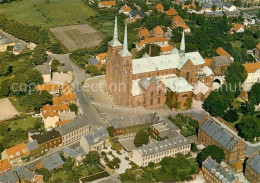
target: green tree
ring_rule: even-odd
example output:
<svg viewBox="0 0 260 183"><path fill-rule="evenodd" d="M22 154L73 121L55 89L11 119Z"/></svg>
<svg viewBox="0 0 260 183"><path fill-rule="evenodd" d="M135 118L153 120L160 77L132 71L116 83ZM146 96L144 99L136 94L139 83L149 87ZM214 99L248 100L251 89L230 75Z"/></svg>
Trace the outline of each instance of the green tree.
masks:
<svg viewBox="0 0 260 183"><path fill-rule="evenodd" d="M4 97L9 96L10 92L11 92L10 83L11 80L9 79L7 79L1 82L0 93L0 97Z"/></svg>
<svg viewBox="0 0 260 183"><path fill-rule="evenodd" d="M96 67L91 65L88 65L86 69L86 73L91 74L91 76L101 75L102 74L100 70Z"/></svg>
<svg viewBox="0 0 260 183"><path fill-rule="evenodd" d="M44 63L47 59L47 56L45 46L41 44L38 45L34 48L33 55L32 54L33 58L33 63L36 65L40 65Z"/></svg>
<svg viewBox="0 0 260 183"><path fill-rule="evenodd" d="M146 45L145 48L144 48L138 52L137 53L137 58L141 58L146 52L148 55L150 48L151 45L151 56L159 56L160 54L160 47L156 45L152 44L150 45Z"/></svg>
<svg viewBox="0 0 260 183"><path fill-rule="evenodd" d="M134 143L137 148L140 147L145 144L146 145L149 141L149 137L148 133L143 130L139 130L141 131L138 131L134 139Z"/></svg>
<svg viewBox="0 0 260 183"><path fill-rule="evenodd" d="M236 110L230 109L232 110L229 110L225 113L223 118L227 121L229 122L233 122L237 121L239 116L238 117L238 112Z"/></svg>
<svg viewBox="0 0 260 183"><path fill-rule="evenodd" d="M50 177L52 176L51 172L44 168L40 168L42 169L35 170L41 175L43 175L44 180L47 182L49 182Z"/></svg>
<svg viewBox="0 0 260 183"><path fill-rule="evenodd" d="M212 11L216 11L217 7L215 4L213 4L212 9Z"/></svg>
<svg viewBox="0 0 260 183"><path fill-rule="evenodd" d="M210 94L205 100L202 106L203 106L203 109L210 113L213 116L222 116L224 113L224 111L226 108L223 102L223 100L219 93L220 92L214 91L213 90Z"/></svg>
<svg viewBox="0 0 260 183"><path fill-rule="evenodd" d="M245 102L241 103L240 110L240 112L244 114L245 115L252 115L256 112L255 111L254 112L255 108L254 104L253 104L250 102L245 101L247 102L243 103Z"/></svg>
<svg viewBox="0 0 260 183"><path fill-rule="evenodd" d="M89 151L89 152L86 156L84 160L84 163L88 165L94 165L99 164L100 160L100 157L98 152L96 151Z"/></svg>
<svg viewBox="0 0 260 183"><path fill-rule="evenodd" d="M212 159L216 160L217 163L221 163L221 161L225 159L225 155L223 149L219 148L220 147L213 145L209 145L211 146L208 146L201 151L198 155L198 162L201 167L203 161L205 161L210 155Z"/></svg>
<svg viewBox="0 0 260 183"><path fill-rule="evenodd" d="M253 141L255 137L259 137L260 133L260 119L255 116L249 115L251 116L243 116L240 121L240 122L237 126L239 133L240 136L244 138L248 141Z"/></svg>
<svg viewBox="0 0 260 183"><path fill-rule="evenodd" d="M260 102L260 83L256 83L252 86L251 90L250 95L249 99L250 97L250 102L255 105L258 105Z"/></svg>
<svg viewBox="0 0 260 183"><path fill-rule="evenodd" d="M242 3L241 0L235 0L234 3L235 6L240 7L241 7Z"/></svg>
<svg viewBox="0 0 260 183"><path fill-rule="evenodd" d="M191 151L193 152L197 152L198 150L196 145L193 141L193 143L191 143Z"/></svg>
<svg viewBox="0 0 260 183"><path fill-rule="evenodd" d="M28 78L28 83L31 84L38 85L43 83L43 78L41 74L38 70L32 69L30 69L25 73Z"/></svg>
<svg viewBox="0 0 260 183"><path fill-rule="evenodd" d="M113 126L108 126L107 129L108 133L110 137L114 137L114 130L115 130Z"/></svg>
<svg viewBox="0 0 260 183"><path fill-rule="evenodd" d="M233 62L235 63L231 63L228 67L225 73L225 78L227 82L227 83L231 83L232 85L235 84L239 84L244 82L247 77L247 73L245 68L241 63Z"/></svg>
<svg viewBox="0 0 260 183"><path fill-rule="evenodd" d="M72 103L73 104L69 104L69 107L71 111L75 112L76 115L78 112L78 106L76 104Z"/></svg>

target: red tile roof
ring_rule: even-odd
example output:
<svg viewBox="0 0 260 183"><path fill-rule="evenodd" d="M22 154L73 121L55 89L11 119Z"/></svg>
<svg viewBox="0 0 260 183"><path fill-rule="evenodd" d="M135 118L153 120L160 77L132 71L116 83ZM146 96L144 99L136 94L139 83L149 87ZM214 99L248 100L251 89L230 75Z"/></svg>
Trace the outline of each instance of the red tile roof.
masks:
<svg viewBox="0 0 260 183"><path fill-rule="evenodd" d="M165 47L160 47L160 51L163 52L169 51L173 50L173 46L163 46Z"/></svg>
<svg viewBox="0 0 260 183"><path fill-rule="evenodd" d="M243 64L248 74L249 73L253 73L257 70L260 69L260 62L256 62L258 63L253 63Z"/></svg>
<svg viewBox="0 0 260 183"><path fill-rule="evenodd" d="M0 160L0 172L7 171L5 170L11 169L11 165L7 159L3 159L5 160Z"/></svg>
<svg viewBox="0 0 260 183"><path fill-rule="evenodd" d="M142 37L148 37L150 35L149 31L145 28L141 29L139 32L139 36Z"/></svg>
<svg viewBox="0 0 260 183"><path fill-rule="evenodd" d="M220 56L228 55L230 59L231 57L231 55L221 47L220 47L216 49L217 54Z"/></svg>
<svg viewBox="0 0 260 183"><path fill-rule="evenodd" d="M76 98L76 94L72 93L71 95L69 92L69 94L58 96L60 97L54 97L52 98L53 104L60 104L63 102L61 101L66 101L75 100Z"/></svg>
<svg viewBox="0 0 260 183"><path fill-rule="evenodd" d="M256 48L260 50L260 42L256 47Z"/></svg>
<svg viewBox="0 0 260 183"><path fill-rule="evenodd" d="M162 12L164 11L164 8L162 4L160 3L156 5L156 10Z"/></svg>
<svg viewBox="0 0 260 183"><path fill-rule="evenodd" d="M164 33L164 31L159 25L157 26L153 29L154 34L157 35L163 35Z"/></svg>
<svg viewBox="0 0 260 183"><path fill-rule="evenodd" d="M11 160L21 156L25 156L29 154L29 151L24 143L23 143L16 145L8 149L6 149L6 152L9 157Z"/></svg>
<svg viewBox="0 0 260 183"><path fill-rule="evenodd" d="M104 6L115 5L116 5L116 1L98 1L98 4L100 4Z"/></svg>
<svg viewBox="0 0 260 183"><path fill-rule="evenodd" d="M167 15L178 15L178 13L175 9L171 8L165 12Z"/></svg>
<svg viewBox="0 0 260 183"><path fill-rule="evenodd" d="M125 5L120 8L125 12L131 12L132 11L131 7L130 7L125 4Z"/></svg>
<svg viewBox="0 0 260 183"><path fill-rule="evenodd" d="M238 31L242 28L244 28L244 25L236 24L233 28L233 29L236 33Z"/></svg>
<svg viewBox="0 0 260 183"><path fill-rule="evenodd" d="M59 85L57 84L45 84L43 85L37 85L36 87L37 91L44 90L48 91L59 90Z"/></svg>

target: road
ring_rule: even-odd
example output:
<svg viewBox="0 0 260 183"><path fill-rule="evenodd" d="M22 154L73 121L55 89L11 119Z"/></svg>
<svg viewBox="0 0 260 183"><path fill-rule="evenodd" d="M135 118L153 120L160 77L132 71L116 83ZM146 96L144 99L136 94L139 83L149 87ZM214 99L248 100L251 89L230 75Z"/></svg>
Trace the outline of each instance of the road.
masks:
<svg viewBox="0 0 260 183"><path fill-rule="evenodd" d="M107 125L100 117L98 113L91 103L90 104L89 99L88 97L84 91L81 85L82 82L86 80L85 79L89 77L89 76L85 74L84 70L83 70L70 60L69 55L70 54L61 54L63 55L58 54L54 54L48 53L48 54L61 62L66 64L70 66L73 70L74 80L73 82L74 90L77 96L77 100L79 105L79 109L88 120L89 118L90 126L91 124L91 129L96 129L102 127L106 127Z"/></svg>

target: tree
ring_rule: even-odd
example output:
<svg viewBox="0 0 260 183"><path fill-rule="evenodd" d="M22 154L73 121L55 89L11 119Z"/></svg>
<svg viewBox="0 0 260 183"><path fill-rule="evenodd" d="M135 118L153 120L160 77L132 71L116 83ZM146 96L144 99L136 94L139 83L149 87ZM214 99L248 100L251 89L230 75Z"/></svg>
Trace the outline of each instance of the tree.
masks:
<svg viewBox="0 0 260 183"><path fill-rule="evenodd" d="M247 76L247 73L245 67L240 63L234 62L230 64L227 69L225 73L225 78L228 84L229 83L233 85L237 85L242 83L246 80Z"/></svg>
<svg viewBox="0 0 260 183"><path fill-rule="evenodd" d="M78 106L76 104L72 103L73 104L69 104L69 107L71 111L75 112L76 115L78 112Z"/></svg>
<svg viewBox="0 0 260 183"><path fill-rule="evenodd" d="M144 48L137 53L137 57L140 58L146 53L149 53L150 47L151 45L151 56L159 56L160 54L160 47L156 45L152 44L150 45L146 45L145 48Z"/></svg>
<svg viewBox="0 0 260 183"><path fill-rule="evenodd" d="M193 152L197 152L198 150L196 145L193 141L193 143L191 143L191 151Z"/></svg>
<svg viewBox="0 0 260 183"><path fill-rule="evenodd" d="M216 160L217 163L221 163L221 161L225 159L225 155L223 149L219 148L220 147L213 145L209 145L211 146L208 146L201 151L198 155L198 162L201 167L203 161L204 162L210 155L212 159Z"/></svg>
<svg viewBox="0 0 260 183"><path fill-rule="evenodd" d="M259 137L260 131L260 119L255 116L251 115L249 116L243 116L240 122L237 126L239 133L240 136L244 138L248 141L252 141L255 139L253 138Z"/></svg>
<svg viewBox="0 0 260 183"><path fill-rule="evenodd" d="M149 136L148 133L143 130L139 130L141 131L138 131L134 139L134 143L137 148L140 147L145 144L145 145L148 144L149 140Z"/></svg>
<svg viewBox="0 0 260 183"><path fill-rule="evenodd" d="M52 176L51 172L44 168L40 168L42 169L35 170L41 175L43 175L44 180L47 182L49 182L50 177Z"/></svg>
<svg viewBox="0 0 260 183"><path fill-rule="evenodd" d="M107 129L108 133L110 137L114 137L114 130L115 130L113 126L108 126Z"/></svg>
<svg viewBox="0 0 260 183"><path fill-rule="evenodd" d="M253 104L250 102L245 101L247 102L243 103L245 102L241 103L240 110L240 112L244 114L245 115L252 115L256 112L255 111L254 112L255 108L254 104Z"/></svg>
<svg viewBox="0 0 260 183"><path fill-rule="evenodd" d="M255 105L258 105L260 102L260 83L256 83L252 86L251 90L250 95L249 99L250 97L250 102Z"/></svg>
<svg viewBox="0 0 260 183"><path fill-rule="evenodd" d="M224 114L224 110L227 108L224 106L223 100L219 93L220 92L214 91L213 90L210 94L205 100L202 106L204 110L205 110L211 114L213 116L222 116Z"/></svg>
<svg viewBox="0 0 260 183"><path fill-rule="evenodd" d="M238 117L238 112L236 110L230 109L232 110L228 110L225 114L223 118L227 121L229 122L233 122L237 121L239 116Z"/></svg>
<svg viewBox="0 0 260 183"><path fill-rule="evenodd" d="M36 65L40 65L44 63L47 59L47 56L45 46L41 44L38 45L34 48L33 55L32 54L33 58L33 63Z"/></svg>
<svg viewBox="0 0 260 183"><path fill-rule="evenodd" d="M1 82L0 93L0 97L4 97L9 96L10 92L11 92L10 87L10 81L12 80L9 79L7 79Z"/></svg>
<svg viewBox="0 0 260 183"><path fill-rule="evenodd" d="M212 10L212 11L216 11L217 6L214 4L213 3Z"/></svg>
<svg viewBox="0 0 260 183"><path fill-rule="evenodd" d="M34 69L29 69L25 74L27 75L28 79L28 83L31 84L38 85L43 83L43 78L41 74L38 70Z"/></svg>
<svg viewBox="0 0 260 183"><path fill-rule="evenodd" d="M240 7L241 7L242 3L241 0L235 0L234 3L235 6Z"/></svg>
<svg viewBox="0 0 260 183"><path fill-rule="evenodd" d="M91 76L101 75L102 74L100 70L96 67L91 65L88 65L86 69L86 73L91 74Z"/></svg>
<svg viewBox="0 0 260 183"><path fill-rule="evenodd" d="M84 160L84 163L88 165L94 165L99 164L100 160L100 157L98 152L96 151L89 151L89 152L86 156Z"/></svg>

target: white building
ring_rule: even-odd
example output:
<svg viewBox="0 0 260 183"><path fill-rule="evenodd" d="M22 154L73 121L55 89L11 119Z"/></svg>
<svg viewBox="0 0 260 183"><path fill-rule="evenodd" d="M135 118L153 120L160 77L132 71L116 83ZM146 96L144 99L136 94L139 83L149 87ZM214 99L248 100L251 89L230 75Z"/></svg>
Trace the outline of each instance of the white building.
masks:
<svg viewBox="0 0 260 183"><path fill-rule="evenodd" d="M248 75L246 80L245 83L253 83L260 82L260 64L258 61L257 63L253 63L243 64L246 70Z"/></svg>
<svg viewBox="0 0 260 183"><path fill-rule="evenodd" d="M236 11L237 9L237 7L227 2L224 2L223 5L223 10L228 11Z"/></svg>

